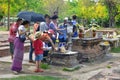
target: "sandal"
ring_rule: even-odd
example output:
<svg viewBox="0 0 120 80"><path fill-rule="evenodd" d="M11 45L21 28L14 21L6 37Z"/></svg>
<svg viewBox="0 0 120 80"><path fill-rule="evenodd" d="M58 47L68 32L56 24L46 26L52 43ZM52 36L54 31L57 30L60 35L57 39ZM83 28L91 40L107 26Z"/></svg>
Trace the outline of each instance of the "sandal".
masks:
<svg viewBox="0 0 120 80"><path fill-rule="evenodd" d="M40 72L44 72L44 71L40 69L37 69L33 72L37 72L35 73Z"/></svg>

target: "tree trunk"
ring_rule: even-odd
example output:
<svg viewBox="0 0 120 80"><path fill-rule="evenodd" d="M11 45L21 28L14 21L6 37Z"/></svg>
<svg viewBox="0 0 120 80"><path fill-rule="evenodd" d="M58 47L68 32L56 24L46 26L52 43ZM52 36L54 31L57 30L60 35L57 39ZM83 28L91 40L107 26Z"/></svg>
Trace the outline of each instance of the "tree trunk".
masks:
<svg viewBox="0 0 120 80"><path fill-rule="evenodd" d="M109 18L109 27L115 27L115 18L114 14L110 13Z"/></svg>
<svg viewBox="0 0 120 80"><path fill-rule="evenodd" d="M10 24L10 18L9 20L10 16L10 0L8 0L8 24L7 22L8 26L8 29L6 30L9 30Z"/></svg>

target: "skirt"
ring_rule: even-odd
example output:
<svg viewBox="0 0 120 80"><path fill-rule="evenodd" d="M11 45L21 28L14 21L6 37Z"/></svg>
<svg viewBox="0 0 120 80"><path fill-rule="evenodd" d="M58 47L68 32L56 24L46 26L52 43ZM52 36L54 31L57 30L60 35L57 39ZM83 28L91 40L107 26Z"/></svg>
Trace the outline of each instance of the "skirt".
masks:
<svg viewBox="0 0 120 80"><path fill-rule="evenodd" d="M18 72L22 70L22 64L24 52L24 43L19 40L21 39L17 38L16 38L14 42L14 53L13 60L11 68L12 71L17 71Z"/></svg>

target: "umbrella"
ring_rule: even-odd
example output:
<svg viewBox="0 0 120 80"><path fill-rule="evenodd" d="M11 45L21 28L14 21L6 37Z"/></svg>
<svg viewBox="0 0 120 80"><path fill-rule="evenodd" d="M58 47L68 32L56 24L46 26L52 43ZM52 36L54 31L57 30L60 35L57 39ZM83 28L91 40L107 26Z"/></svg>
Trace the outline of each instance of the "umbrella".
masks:
<svg viewBox="0 0 120 80"><path fill-rule="evenodd" d="M41 14L36 13L34 12L22 11L23 12L19 12L17 16L18 17L28 21L36 22L37 21L41 21L39 22L45 21L44 16Z"/></svg>

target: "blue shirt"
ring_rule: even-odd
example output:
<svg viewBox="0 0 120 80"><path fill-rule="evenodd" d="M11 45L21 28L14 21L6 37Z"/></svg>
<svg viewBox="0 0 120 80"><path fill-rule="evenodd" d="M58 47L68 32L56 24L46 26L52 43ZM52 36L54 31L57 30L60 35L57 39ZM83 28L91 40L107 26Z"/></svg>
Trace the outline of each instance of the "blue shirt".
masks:
<svg viewBox="0 0 120 80"><path fill-rule="evenodd" d="M64 25L60 25L59 28L60 29L64 29L66 30L59 30L60 33L63 33L61 34L59 34L59 38L64 38L65 40L67 36L67 32L65 26Z"/></svg>

